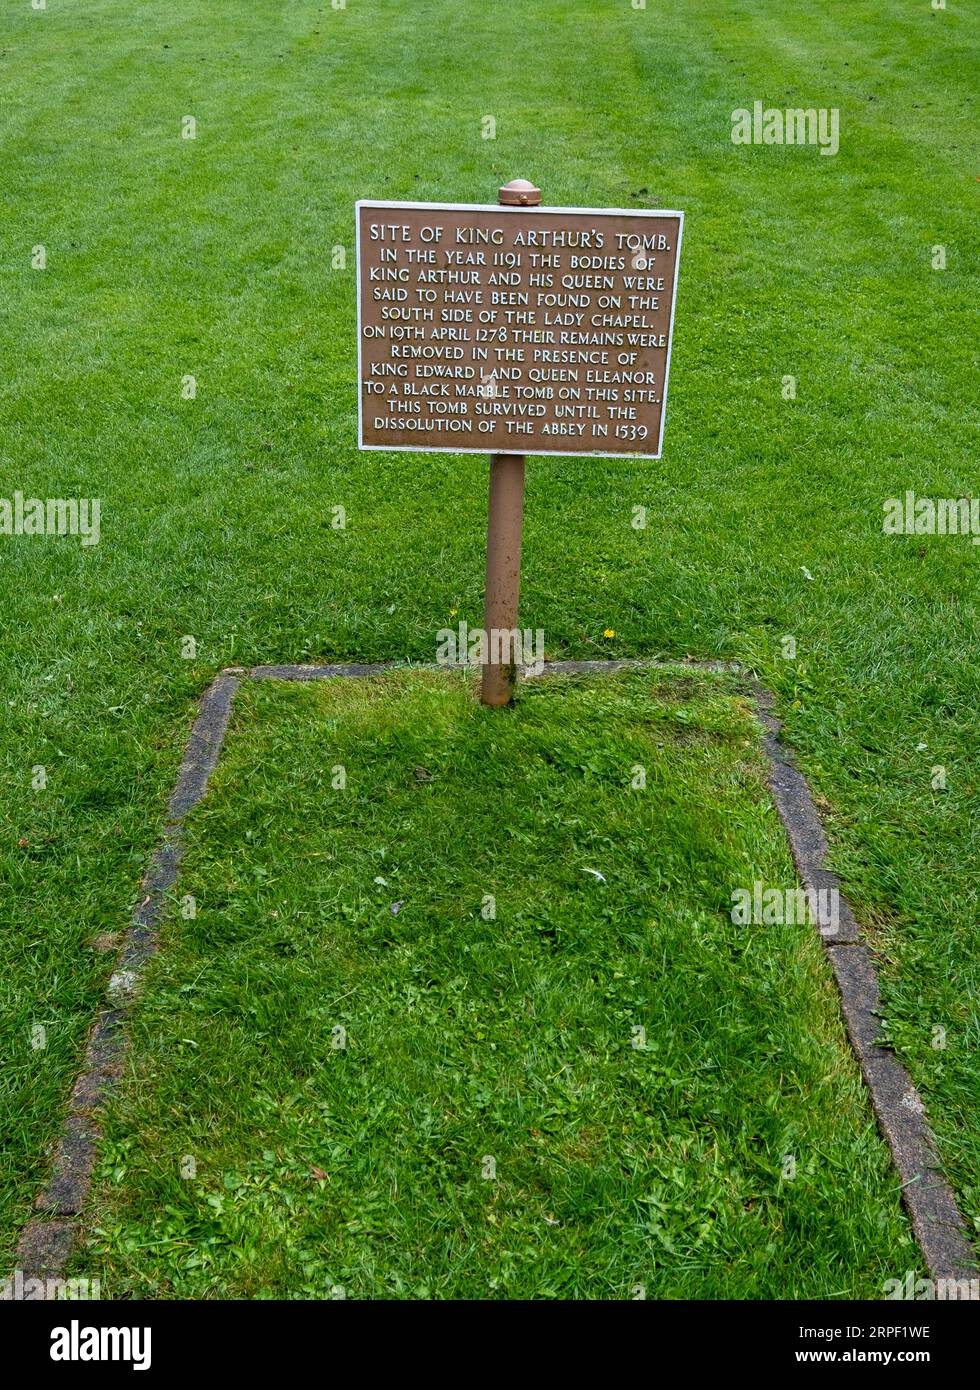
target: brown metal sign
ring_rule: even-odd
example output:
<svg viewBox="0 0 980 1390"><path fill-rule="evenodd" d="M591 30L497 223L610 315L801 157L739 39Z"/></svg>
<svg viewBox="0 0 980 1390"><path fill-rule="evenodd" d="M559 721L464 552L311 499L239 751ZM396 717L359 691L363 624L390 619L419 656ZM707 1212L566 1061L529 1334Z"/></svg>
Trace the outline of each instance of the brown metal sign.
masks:
<svg viewBox="0 0 980 1390"><path fill-rule="evenodd" d="M683 216L682 212L402 203L362 201L357 204L359 446L365 449L531 454L627 455L659 458L661 453Z"/></svg>

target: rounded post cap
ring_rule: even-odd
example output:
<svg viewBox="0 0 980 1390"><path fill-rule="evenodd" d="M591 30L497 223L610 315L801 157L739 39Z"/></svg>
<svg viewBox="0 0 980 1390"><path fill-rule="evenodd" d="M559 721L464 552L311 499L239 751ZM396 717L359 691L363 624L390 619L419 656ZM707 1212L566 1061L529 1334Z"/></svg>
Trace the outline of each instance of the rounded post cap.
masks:
<svg viewBox="0 0 980 1390"><path fill-rule="evenodd" d="M525 179L515 179L500 188L498 194L498 200L501 205L514 206L538 206L541 201L541 190Z"/></svg>

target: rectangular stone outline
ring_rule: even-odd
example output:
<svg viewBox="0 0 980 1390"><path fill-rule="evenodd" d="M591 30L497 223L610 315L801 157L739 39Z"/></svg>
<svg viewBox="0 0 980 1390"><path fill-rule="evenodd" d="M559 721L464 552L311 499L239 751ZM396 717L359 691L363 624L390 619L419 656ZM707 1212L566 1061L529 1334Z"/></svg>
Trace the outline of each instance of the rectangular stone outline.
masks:
<svg viewBox="0 0 980 1390"><path fill-rule="evenodd" d="M873 1109L902 1181L902 1197L929 1273L934 1280L976 1280L978 1263L930 1132L924 1104L904 1066L890 1049L879 1045L879 987L873 960L835 875L826 866L827 842L808 785L780 741L781 723L774 715L775 696L745 668L729 662L619 660L546 662L541 676L611 673L622 669L697 670L742 678L763 732L763 747L769 766L768 783L804 888L836 888L839 894L840 924L836 933L819 932L837 984L847 1033L871 1097ZM47 1184L34 1203L41 1216L28 1220L18 1242L14 1265L28 1277L59 1277L67 1267L94 1171L99 1131L96 1113L121 1072L126 1046L124 1027L145 963L158 950L158 930L179 871L185 818L204 795L222 749L240 679L298 681L370 677L413 668L405 662L330 665L271 665L223 670L202 695L168 807L164 831L141 884L140 897L107 988L107 999L92 1025L81 1070L74 1082L63 1132L53 1158ZM414 669L454 670L423 664Z"/></svg>

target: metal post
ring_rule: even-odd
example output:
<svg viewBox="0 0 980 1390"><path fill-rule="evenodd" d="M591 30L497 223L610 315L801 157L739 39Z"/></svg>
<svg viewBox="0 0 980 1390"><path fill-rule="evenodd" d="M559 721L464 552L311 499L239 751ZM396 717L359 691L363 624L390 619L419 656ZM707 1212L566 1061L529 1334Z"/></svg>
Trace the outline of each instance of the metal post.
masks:
<svg viewBox="0 0 980 1390"><path fill-rule="evenodd" d="M520 581L525 465L525 456L520 454L492 454L490 464L484 632L488 658L482 668L481 703L498 707L512 703L517 673L515 661L493 662L490 658L506 653L503 635L517 629ZM515 180L499 189L498 202L507 206L539 206L540 190L525 180Z"/></svg>

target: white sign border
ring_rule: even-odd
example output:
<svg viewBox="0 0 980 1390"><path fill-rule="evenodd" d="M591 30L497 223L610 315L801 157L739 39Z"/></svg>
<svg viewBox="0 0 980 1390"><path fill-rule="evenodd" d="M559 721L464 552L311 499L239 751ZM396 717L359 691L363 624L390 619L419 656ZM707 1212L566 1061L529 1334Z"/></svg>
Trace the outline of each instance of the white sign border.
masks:
<svg viewBox="0 0 980 1390"><path fill-rule="evenodd" d="M502 453L541 457L651 459L659 460L662 456L668 397L670 362L673 345L675 312L684 221L684 212L677 210L586 208L551 206L527 207L497 204L487 205L394 201L361 199L355 202L357 351L358 449L367 451L477 454ZM679 219L672 298L668 328L668 341L657 453L626 451L579 451L563 454L558 450L492 450L486 447L445 447L434 445L392 444L368 444L363 441L363 405L361 347L361 261L360 212L361 208L379 208L468 212L491 212L510 215L528 212L555 215L623 216Z"/></svg>

